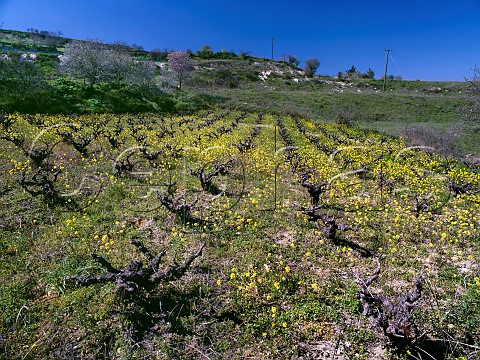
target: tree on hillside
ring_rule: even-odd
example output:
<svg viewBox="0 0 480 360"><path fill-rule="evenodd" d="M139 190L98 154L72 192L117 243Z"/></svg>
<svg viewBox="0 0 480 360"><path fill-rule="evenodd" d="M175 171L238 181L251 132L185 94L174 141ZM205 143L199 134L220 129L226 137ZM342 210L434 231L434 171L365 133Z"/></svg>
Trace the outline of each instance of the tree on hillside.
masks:
<svg viewBox="0 0 480 360"><path fill-rule="evenodd" d="M104 44L97 40L92 40L88 41L74 41L66 45L65 52L60 61L60 66L61 70L68 74L80 76L90 89L96 84L103 82L110 82L118 85L125 84L130 87L134 87L145 94L153 88L154 84L155 68L153 64L147 63L140 61L134 61L129 53L130 49L125 43L117 42L112 45Z"/></svg>
<svg viewBox="0 0 480 360"><path fill-rule="evenodd" d="M370 67L367 72L363 73L357 70L357 69L353 64L352 67L344 72L339 72L338 74L338 78L343 79L347 79L351 80L358 79L374 79L374 73L373 71Z"/></svg>
<svg viewBox="0 0 480 360"><path fill-rule="evenodd" d="M127 69L132 60L130 56L125 52L116 48L104 44L97 40L80 41L76 40L66 45L64 54L60 61L60 69L69 74L75 74L83 78L85 83L91 88L96 84L103 81L121 81L124 77Z"/></svg>
<svg viewBox="0 0 480 360"><path fill-rule="evenodd" d="M133 60L129 54L125 51L120 51L110 50L105 57L106 62L105 75L104 79L118 84L124 82L128 75L128 72L134 68L135 64Z"/></svg>
<svg viewBox="0 0 480 360"><path fill-rule="evenodd" d="M354 76L352 75L357 74L357 70L355 66L353 64L352 67L346 71L346 74L350 76Z"/></svg>
<svg viewBox="0 0 480 360"><path fill-rule="evenodd" d="M13 89L22 94L27 93L43 86L44 82L44 76L41 70L33 61L23 60L20 58L5 58L0 60L0 84L3 86L9 85L9 92Z"/></svg>
<svg viewBox="0 0 480 360"><path fill-rule="evenodd" d="M247 50L243 48L240 48L239 53L239 57L243 58L243 59L248 57L251 56L251 51Z"/></svg>
<svg viewBox="0 0 480 360"><path fill-rule="evenodd" d="M66 45L64 54L60 60L60 69L64 72L71 75L76 74L83 78L84 82L88 82L91 87L100 80L104 61L103 62L101 57L102 45L97 41L93 40L88 42L80 41L73 41Z"/></svg>
<svg viewBox="0 0 480 360"><path fill-rule="evenodd" d="M299 63L300 65L300 60L298 60L298 58L293 55L289 55L291 54L287 55L282 55L282 61L286 62L294 66L298 67Z"/></svg>
<svg viewBox="0 0 480 360"><path fill-rule="evenodd" d="M177 79L179 84L178 87L181 91L183 81L188 74L193 70L193 66L190 60L190 55L183 51L173 51L168 56L168 62L169 70Z"/></svg>
<svg viewBox="0 0 480 360"><path fill-rule="evenodd" d="M136 61L131 63L127 70L125 77L125 82L129 87L137 89L144 97L154 91L156 86L155 81L155 66L152 62Z"/></svg>
<svg viewBox="0 0 480 360"><path fill-rule="evenodd" d="M320 65L320 61L316 58L308 58L305 62L304 68L305 74L308 77L312 77L315 73Z"/></svg>
<svg viewBox="0 0 480 360"><path fill-rule="evenodd" d="M288 63L298 67L299 63L300 65L300 60L293 55L288 55L287 60Z"/></svg>
<svg viewBox="0 0 480 360"><path fill-rule="evenodd" d="M166 60L168 59L168 55L169 51L167 48L164 48L163 50L159 48L154 48L156 49L152 49L149 54L150 59L155 61Z"/></svg>
<svg viewBox="0 0 480 360"><path fill-rule="evenodd" d="M11 58L7 56L0 58L0 107L5 108L13 106L15 110L22 109L31 109L42 102L42 94L47 87L47 83L45 81L45 77L41 69L34 62L21 57Z"/></svg>
<svg viewBox="0 0 480 360"><path fill-rule="evenodd" d="M374 71L370 68L369 68L365 75L367 79L374 79Z"/></svg>

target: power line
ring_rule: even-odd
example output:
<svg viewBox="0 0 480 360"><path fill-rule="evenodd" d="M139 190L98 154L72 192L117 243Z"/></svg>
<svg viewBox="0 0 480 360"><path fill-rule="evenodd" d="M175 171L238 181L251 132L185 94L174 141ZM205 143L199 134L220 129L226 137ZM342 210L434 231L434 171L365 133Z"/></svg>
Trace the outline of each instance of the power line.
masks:
<svg viewBox="0 0 480 360"><path fill-rule="evenodd" d="M404 78L404 77L402 73L397 65L395 59L394 61L394 57L390 54L390 57L394 64L397 70L402 78L403 80Z"/></svg>

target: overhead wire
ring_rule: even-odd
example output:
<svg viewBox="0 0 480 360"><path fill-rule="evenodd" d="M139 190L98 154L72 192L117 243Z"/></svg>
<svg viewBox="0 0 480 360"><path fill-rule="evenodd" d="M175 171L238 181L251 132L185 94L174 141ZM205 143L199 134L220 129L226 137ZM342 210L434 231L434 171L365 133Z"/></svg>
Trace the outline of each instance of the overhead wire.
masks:
<svg viewBox="0 0 480 360"><path fill-rule="evenodd" d="M404 78L404 77L402 73L398 67L391 53L389 55L397 70L402 78L403 80Z"/></svg>

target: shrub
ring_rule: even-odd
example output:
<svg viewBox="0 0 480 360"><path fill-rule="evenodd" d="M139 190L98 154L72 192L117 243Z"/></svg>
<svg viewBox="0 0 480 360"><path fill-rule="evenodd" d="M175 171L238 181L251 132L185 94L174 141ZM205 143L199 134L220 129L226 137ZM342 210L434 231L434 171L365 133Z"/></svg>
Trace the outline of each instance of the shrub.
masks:
<svg viewBox="0 0 480 360"><path fill-rule="evenodd" d="M404 130L403 135L407 141L408 145L413 146L423 146L433 148L439 153L445 156L455 156L459 155L454 140L454 135L447 131L442 132L433 130L431 128L424 126L415 126Z"/></svg>
<svg viewBox="0 0 480 360"><path fill-rule="evenodd" d="M207 45L203 45L196 53L196 56L205 59L213 58L215 54L211 46Z"/></svg>

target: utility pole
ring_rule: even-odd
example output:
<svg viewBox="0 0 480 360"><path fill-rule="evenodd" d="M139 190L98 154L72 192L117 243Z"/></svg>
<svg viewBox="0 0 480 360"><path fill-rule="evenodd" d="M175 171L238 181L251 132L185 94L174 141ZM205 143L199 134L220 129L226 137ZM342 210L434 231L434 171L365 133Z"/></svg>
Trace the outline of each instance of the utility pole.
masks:
<svg viewBox="0 0 480 360"><path fill-rule="evenodd" d="M273 61L274 59L274 40L275 40L272 36L272 53L271 57Z"/></svg>
<svg viewBox="0 0 480 360"><path fill-rule="evenodd" d="M386 55L386 64L385 68L384 77L383 92L385 92L387 76L388 67L389 53L395 50L389 49L385 49Z"/></svg>

